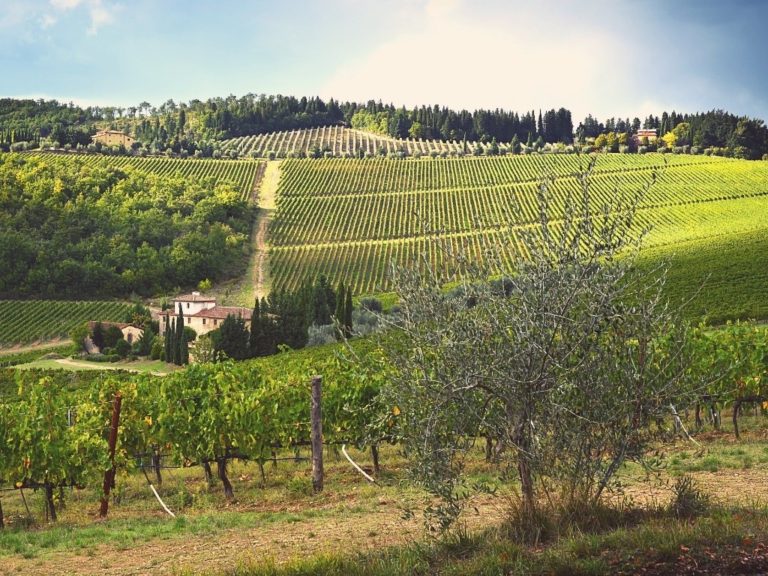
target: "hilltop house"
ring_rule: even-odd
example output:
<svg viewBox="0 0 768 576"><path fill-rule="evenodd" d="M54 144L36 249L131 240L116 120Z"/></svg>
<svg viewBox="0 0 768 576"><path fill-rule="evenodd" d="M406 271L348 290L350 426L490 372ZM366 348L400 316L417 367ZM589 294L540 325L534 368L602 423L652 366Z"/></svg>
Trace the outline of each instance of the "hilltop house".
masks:
<svg viewBox="0 0 768 576"><path fill-rule="evenodd" d="M111 130L101 130L91 137L94 142L99 142L107 146L118 146L123 145L126 149L130 148L135 141L135 139L119 131Z"/></svg>
<svg viewBox="0 0 768 576"><path fill-rule="evenodd" d="M636 145L641 145L644 138L646 138L650 142L654 142L657 137L657 133L656 129L639 129L634 137Z"/></svg>
<svg viewBox="0 0 768 576"><path fill-rule="evenodd" d="M205 334L220 327L222 323L230 314L243 319L249 329L252 312L251 308L218 306L215 298L205 296L198 292L192 292L191 294L183 295L173 299L173 308L159 313L159 325L160 335L164 334L168 326L175 322L179 314L183 312L184 320L184 325L192 328L198 336Z"/></svg>

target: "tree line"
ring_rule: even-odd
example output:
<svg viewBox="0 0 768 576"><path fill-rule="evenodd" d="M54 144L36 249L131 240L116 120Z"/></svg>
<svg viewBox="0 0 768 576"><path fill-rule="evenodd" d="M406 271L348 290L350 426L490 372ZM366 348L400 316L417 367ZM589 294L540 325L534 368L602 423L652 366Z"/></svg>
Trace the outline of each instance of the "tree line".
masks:
<svg viewBox="0 0 768 576"><path fill-rule="evenodd" d="M637 116L633 119L609 118L603 123L589 114L576 128L576 140L583 143L590 138L596 139L603 136L608 143L612 142L611 134L615 136L617 144L620 136L624 134L624 143L629 144L631 136L637 134L640 129L653 129L666 147L694 147L701 150L706 149L719 148L738 158L759 159L768 153L768 128L763 120L737 116L722 110L715 110L694 114L664 111L660 116L649 115L641 121ZM664 137L674 133L674 138Z"/></svg>
<svg viewBox="0 0 768 576"><path fill-rule="evenodd" d="M54 101L0 99L0 141L0 148L7 150L15 143L29 142L33 145L44 142L74 147L88 145L98 126L122 131L136 138L136 147L144 147L147 151L197 154L206 157L214 154L218 140L271 132L342 124L398 138L510 142L573 143L574 137L580 142L608 133L634 135L642 128L656 129L661 137L683 122L690 126L689 145L702 148L713 147L727 148L746 158L759 158L768 152L768 131L763 120L737 116L721 110L690 114L664 111L660 116L650 115L644 119L612 118L601 121L589 114L575 129L571 112L565 108L519 112L501 109L456 110L440 105L406 108L371 100L365 103L346 102L310 97L248 94L239 98L234 96L177 103L171 99L156 107L146 102L127 107L89 107L82 109L72 104L64 104Z"/></svg>

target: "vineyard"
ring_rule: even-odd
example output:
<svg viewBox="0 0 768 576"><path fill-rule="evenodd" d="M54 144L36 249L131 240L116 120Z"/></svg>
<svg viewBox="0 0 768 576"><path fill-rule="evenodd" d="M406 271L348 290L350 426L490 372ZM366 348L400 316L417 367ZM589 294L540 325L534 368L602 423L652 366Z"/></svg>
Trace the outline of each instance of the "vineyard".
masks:
<svg viewBox="0 0 768 576"><path fill-rule="evenodd" d="M105 157L98 155L68 155L37 153L28 154L45 158L47 162L55 161L61 163L81 162L88 166L124 168L129 166L137 170L162 176L173 176L178 175L196 180L209 182L213 185L220 182L230 182L240 191L242 199L249 200L257 182L265 167L263 163L247 160L184 159L172 158L120 156Z"/></svg>
<svg viewBox="0 0 768 576"><path fill-rule="evenodd" d="M227 462L241 458L262 463L272 458L275 449L306 446L310 439L310 377L318 372L325 376L322 404L325 443L364 446L386 441L391 422L378 427L369 425L388 411L376 400L385 372L381 370L369 343L364 342L356 347L366 351L367 362L346 360L325 348L260 362L191 365L186 371L163 377L149 376L70 374L59 372L0 372L0 477L19 487L52 489L67 486L97 485L108 466L107 437L116 394L121 396L118 463L131 471L161 452L165 462L188 465L195 463L208 470L215 465L227 498L234 497L226 472ZM55 518L52 501L49 509Z"/></svg>
<svg viewBox="0 0 768 576"><path fill-rule="evenodd" d="M334 345L287 353L268 358L237 363L193 365L186 370L163 377L143 375L0 370L0 478L15 488L42 488L49 499L61 486L98 487L109 464L107 438L117 393L122 397L115 463L121 471L119 482L125 482L125 472L148 472L160 486L164 469L195 468L201 478L207 473L209 485L214 483L212 466L228 500L236 496L226 470L234 460L246 460L257 464L264 479L264 464L275 458L275 451L305 447L310 441L310 381L315 374L323 375L323 436L325 444L374 448L397 439L398 410L387 404L380 393L392 370L383 347L369 340L356 340L350 348ZM690 333L689 343L696 350L687 385L699 390L700 381L710 381L705 392L726 405L750 398L766 397L764 355L768 345L768 331L761 325L737 324L715 331L696 329ZM721 376L715 380L706 377L714 373Z"/></svg>
<svg viewBox="0 0 768 576"><path fill-rule="evenodd" d="M92 320L123 322L131 309L131 305L125 303L104 301L99 302L38 300L30 301L0 301L0 348L42 340L48 340L60 337L66 337L73 328L84 322Z"/></svg>
<svg viewBox="0 0 768 576"><path fill-rule="evenodd" d="M588 157L573 155L550 155L488 158L393 160L379 159L288 160L283 162L276 214L270 230L272 279L275 287L294 288L305 275L321 274L351 282L358 293L374 293L393 289L387 270L391 261L403 266L423 256L436 266L442 267L444 250L462 251L477 259L500 243L508 251L522 229L536 220L539 208L537 196L542 173L551 178L548 187L555 215L561 210L566 194L579 186L573 173L586 169ZM591 193L598 203L610 202L618 190L638 190L653 182L639 210L639 223L653 229L646 245L671 247L696 239L721 239L733 234L765 229L765 214L768 207L768 164L708 157L648 154L598 156L591 178Z"/></svg>
<svg viewBox="0 0 768 576"><path fill-rule="evenodd" d="M484 153L491 145L478 142L468 142L415 139L400 139L335 125L308 129L276 132L235 138L223 141L224 149L236 151L239 155L260 158L268 157L271 153L280 159L299 155L303 156L316 151L336 157L350 157L384 155L405 152L408 156L429 155L455 155L472 153L477 148ZM499 153L506 153L509 149L509 144L499 143Z"/></svg>

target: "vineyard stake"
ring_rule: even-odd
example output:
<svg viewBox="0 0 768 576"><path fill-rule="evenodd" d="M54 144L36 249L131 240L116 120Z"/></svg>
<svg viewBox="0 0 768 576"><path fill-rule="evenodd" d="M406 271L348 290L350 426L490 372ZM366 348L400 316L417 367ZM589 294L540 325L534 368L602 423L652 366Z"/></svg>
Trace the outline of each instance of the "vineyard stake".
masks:
<svg viewBox="0 0 768 576"><path fill-rule="evenodd" d="M19 487L20 494L26 511L28 517L31 517L31 515L22 487Z"/></svg>
<svg viewBox="0 0 768 576"><path fill-rule="evenodd" d="M110 490L114 483L115 473L115 454L121 404L121 395L118 391L114 396L114 401L112 418L109 439L109 446L110 460L112 465L110 469L105 472L100 510L100 517L106 517L108 512L108 507Z"/></svg>
<svg viewBox="0 0 768 576"><path fill-rule="evenodd" d="M311 434L312 456L312 483L314 492L317 493L323 491L323 451L322 428L322 376L313 376L311 384Z"/></svg>

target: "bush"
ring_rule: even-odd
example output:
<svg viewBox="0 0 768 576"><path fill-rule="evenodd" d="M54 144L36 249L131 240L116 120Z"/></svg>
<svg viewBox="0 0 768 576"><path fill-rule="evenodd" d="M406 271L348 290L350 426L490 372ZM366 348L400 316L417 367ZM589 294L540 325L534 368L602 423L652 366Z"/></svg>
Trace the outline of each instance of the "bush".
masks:
<svg viewBox="0 0 768 576"><path fill-rule="evenodd" d="M691 476L685 475L678 478L672 488L673 493L673 497L670 503L670 511L676 518L692 518L700 515L706 512L711 505L711 501L708 495L703 493Z"/></svg>
<svg viewBox="0 0 768 576"><path fill-rule="evenodd" d="M131 353L131 346L125 339L121 339L116 342L114 349L116 354L122 358L124 358Z"/></svg>
<svg viewBox="0 0 768 576"><path fill-rule="evenodd" d="M162 359L163 355L163 341L159 336L155 336L152 342L150 357L153 360L158 360Z"/></svg>
<svg viewBox="0 0 768 576"><path fill-rule="evenodd" d="M353 310L353 331L356 336L364 336L372 333L378 331L379 327L379 315L363 308L358 308Z"/></svg>
<svg viewBox="0 0 768 576"><path fill-rule="evenodd" d="M382 313L383 309L381 301L376 298L372 297L368 297L360 299L360 308L373 312Z"/></svg>
<svg viewBox="0 0 768 576"><path fill-rule="evenodd" d="M338 341L335 334L336 330L333 324L319 326L311 325L308 329L308 335L307 346L315 346L334 343Z"/></svg>
<svg viewBox="0 0 768 576"><path fill-rule="evenodd" d="M116 354L100 354L92 354L84 357L84 359L91 362L102 363L112 363L120 361L120 356Z"/></svg>

